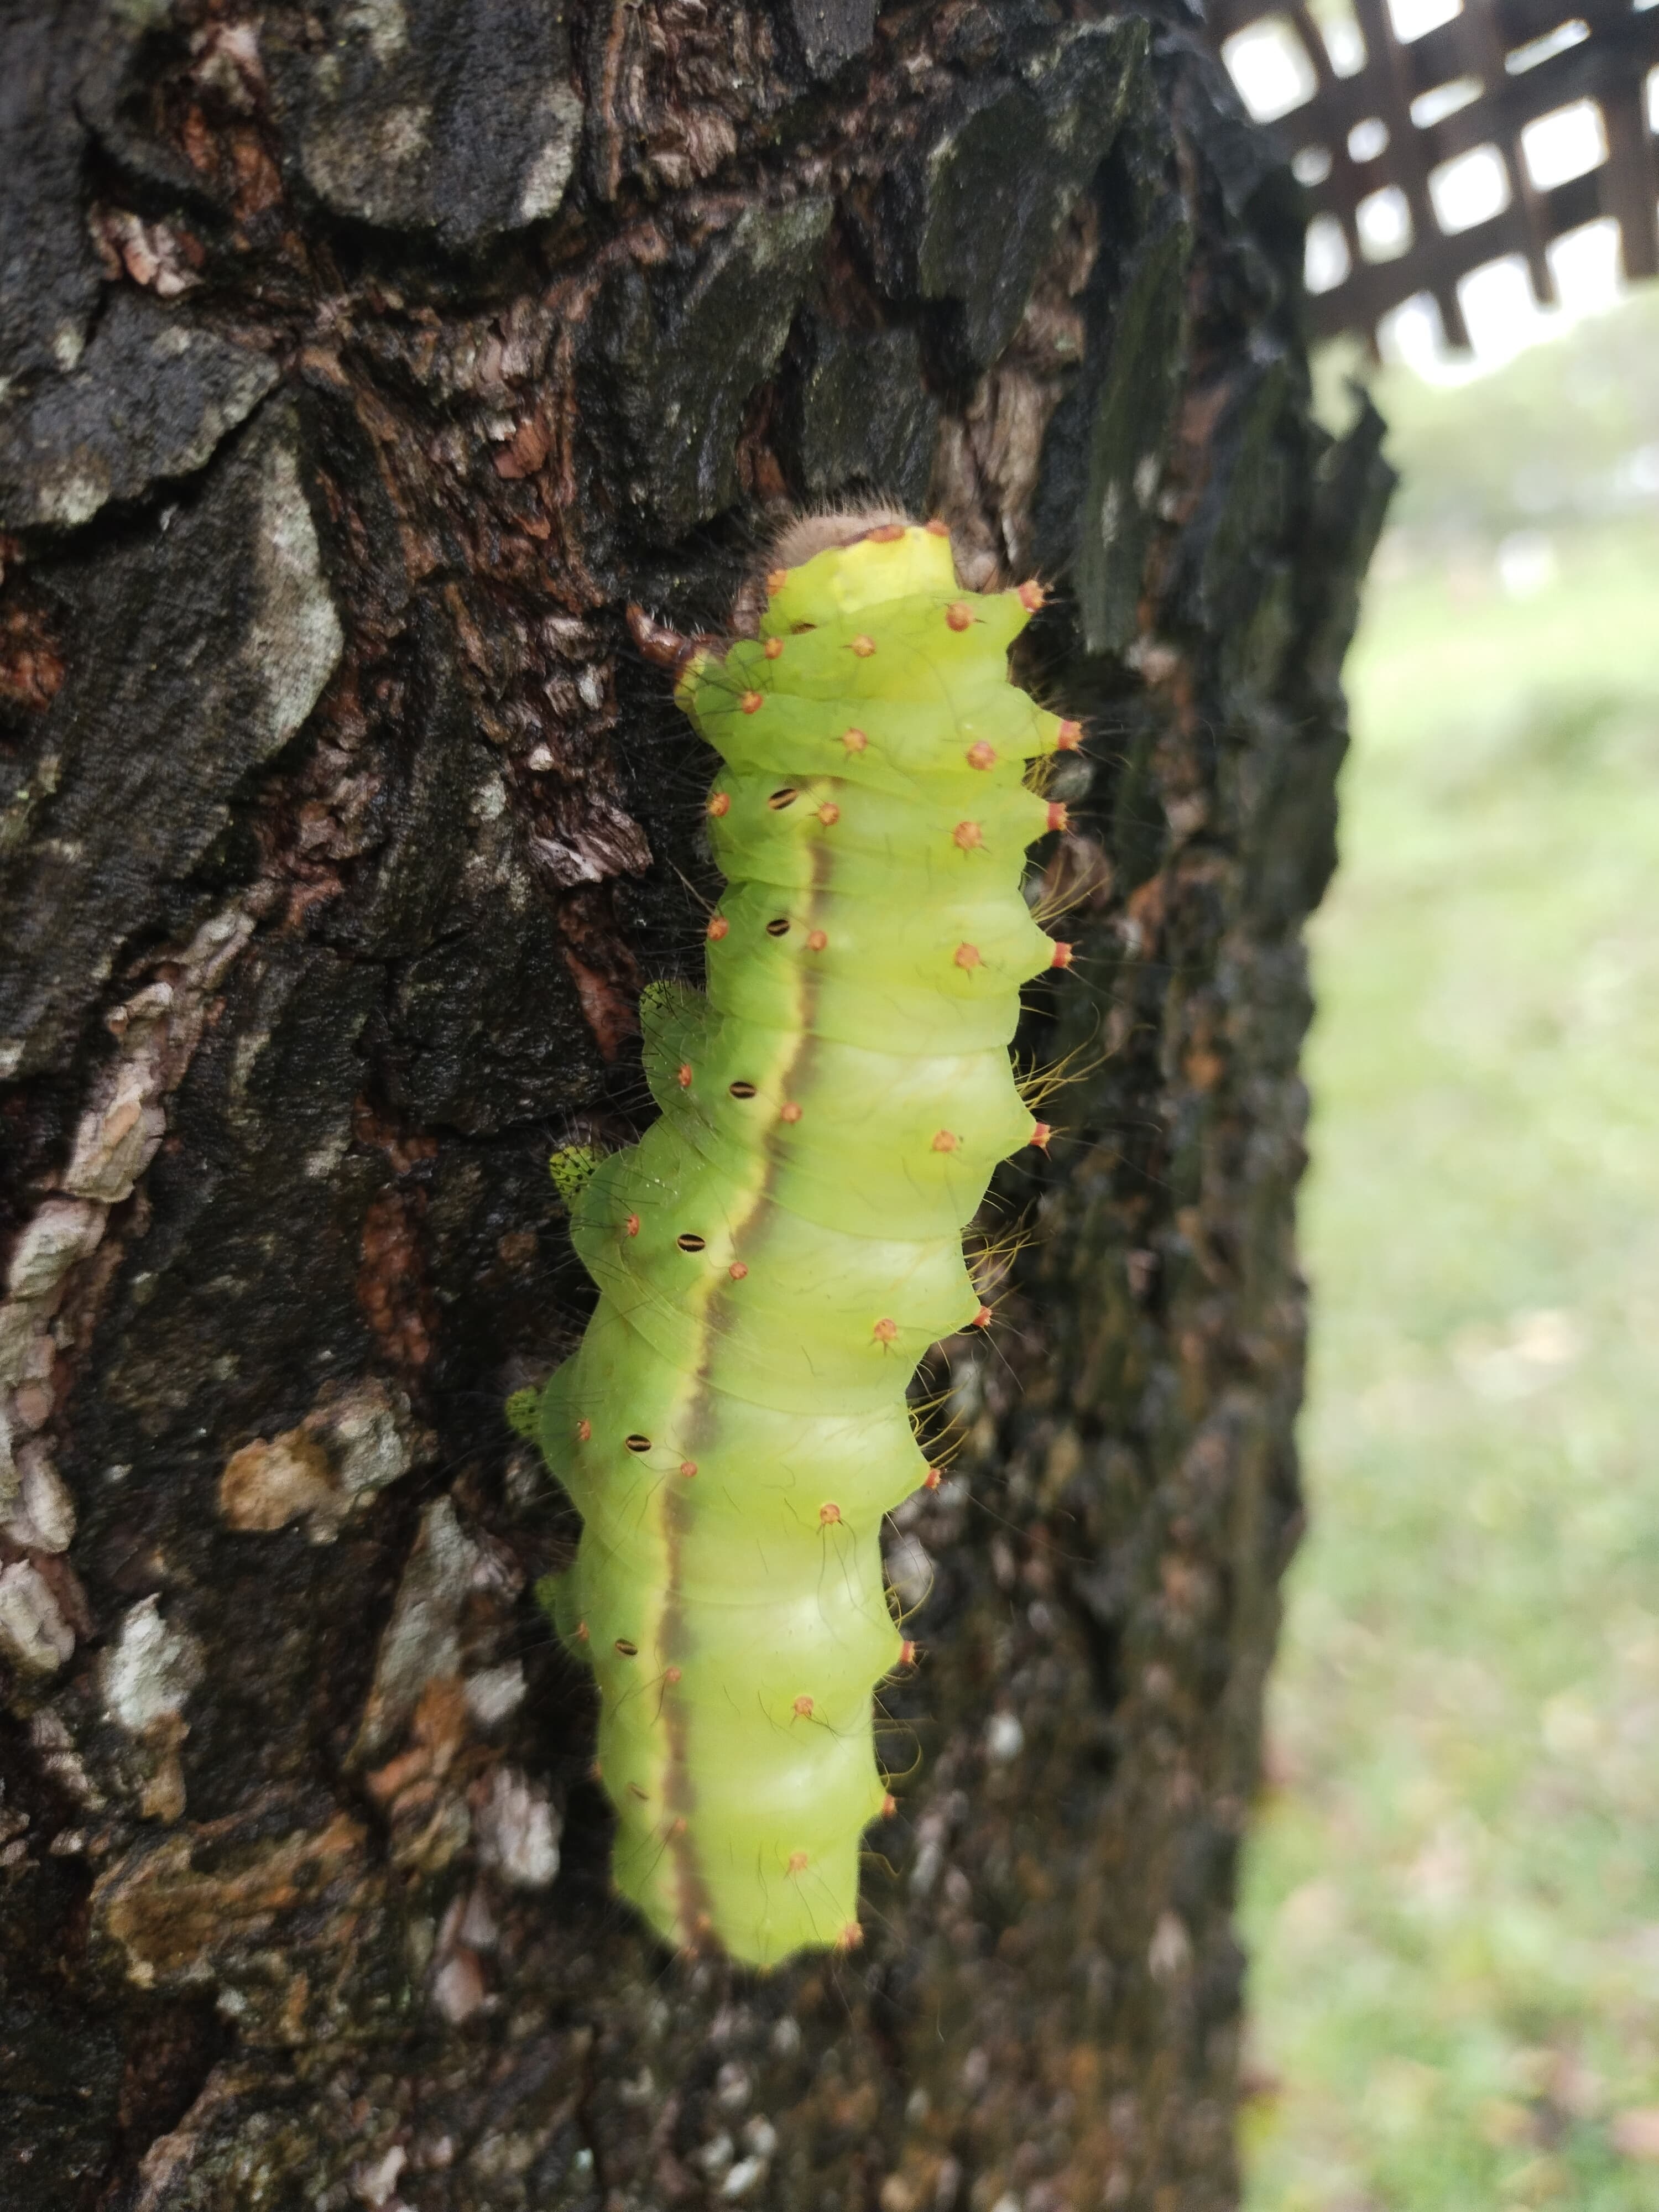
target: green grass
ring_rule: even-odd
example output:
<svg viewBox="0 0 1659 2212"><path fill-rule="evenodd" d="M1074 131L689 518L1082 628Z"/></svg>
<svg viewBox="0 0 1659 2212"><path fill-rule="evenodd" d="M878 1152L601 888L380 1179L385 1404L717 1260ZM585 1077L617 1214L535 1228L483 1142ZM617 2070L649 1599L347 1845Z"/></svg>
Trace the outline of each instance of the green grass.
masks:
<svg viewBox="0 0 1659 2212"><path fill-rule="evenodd" d="M1396 461L1427 453L1440 471L1428 530L1409 526L1382 562L1349 672L1356 743L1344 782L1343 867L1314 932L1320 1008L1309 1058L1316 1108L1302 1237L1316 1299L1310 1397L1303 1431L1312 1530L1291 1576L1285 1638L1270 1705L1270 1788L1247 1863L1243 1917L1253 1954L1252 2098L1244 2123L1251 2212L1493 2212L1549 2203L1588 2212L1659 2209L1659 515L1568 499L1552 517L1558 575L1537 597L1509 599L1498 583L1493 540L1515 526L1474 416L1532 426L1528 457L1571 483L1605 469L1578 422L1534 411L1514 385L1559 394L1565 369L1528 358L1486 386L1404 398ZM1458 447L1436 410L1446 403L1469 424L1461 507ZM1607 330L1654 317L1650 301L1623 312ZM1594 327L1566 348L1599 359Z"/></svg>

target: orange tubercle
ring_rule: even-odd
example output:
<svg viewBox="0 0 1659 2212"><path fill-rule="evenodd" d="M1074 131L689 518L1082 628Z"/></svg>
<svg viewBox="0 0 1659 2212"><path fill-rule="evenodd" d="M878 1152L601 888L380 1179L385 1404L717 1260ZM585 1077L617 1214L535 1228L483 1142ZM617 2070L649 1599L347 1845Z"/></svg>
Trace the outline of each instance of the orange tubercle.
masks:
<svg viewBox="0 0 1659 2212"><path fill-rule="evenodd" d="M981 1304L969 1326L979 1328L985 1328L989 1325L993 1318L993 1310L988 1306Z"/></svg>
<svg viewBox="0 0 1659 2212"><path fill-rule="evenodd" d="M878 526L866 533L869 542L879 544L890 544L901 541L906 534L906 526L896 522Z"/></svg>
<svg viewBox="0 0 1659 2212"><path fill-rule="evenodd" d="M625 1224L625 1233L629 1238L636 1237L639 1233L641 1225L640 1218L636 1213L630 1213L627 1218Z"/></svg>
<svg viewBox="0 0 1659 2212"><path fill-rule="evenodd" d="M831 826L839 820L841 810L834 802L825 802L817 809L817 817L824 826Z"/></svg>
<svg viewBox="0 0 1659 2212"><path fill-rule="evenodd" d="M678 1666L672 1665L665 1669L664 1680L665 1683L671 1686L678 1684L682 1678L682 1670Z"/></svg>
<svg viewBox="0 0 1659 2212"><path fill-rule="evenodd" d="M977 948L970 944L963 943L958 945L953 957L955 964L962 969L969 970L981 964L981 957Z"/></svg>
<svg viewBox="0 0 1659 2212"><path fill-rule="evenodd" d="M864 1940L862 1929L859 1923L850 1922L841 1929L835 1939L834 1949L841 1953L848 1953L860 1947Z"/></svg>
<svg viewBox="0 0 1659 2212"><path fill-rule="evenodd" d="M957 824L952 833L952 841L960 849L966 851L981 848L983 843L983 832L980 823L971 820L963 820Z"/></svg>
<svg viewBox="0 0 1659 2212"><path fill-rule="evenodd" d="M694 1478L697 1472L697 1463L691 1460L685 1460L679 1463L678 1473L684 1478L689 1480Z"/></svg>
<svg viewBox="0 0 1659 2212"><path fill-rule="evenodd" d="M787 1870L790 1875L799 1875L805 1870L809 1863L808 1854L805 1850L798 1850L790 1854L787 1865Z"/></svg>
<svg viewBox="0 0 1659 2212"><path fill-rule="evenodd" d="M1061 802L1052 801L1048 804L1047 825L1049 831L1063 831L1069 830L1070 824L1068 808Z"/></svg>
<svg viewBox="0 0 1659 2212"><path fill-rule="evenodd" d="M955 632L962 632L972 625L974 619L972 611L966 602L959 600L950 604L945 611L946 624Z"/></svg>
<svg viewBox="0 0 1659 2212"><path fill-rule="evenodd" d="M577 1440L582 1443L591 1440L592 1431L591 1422L586 1419L582 1419L576 1424L575 1433Z"/></svg>
<svg viewBox="0 0 1659 2212"><path fill-rule="evenodd" d="M885 1819L891 1819L897 1812L897 1801L890 1792L884 1796L880 1809L881 1816Z"/></svg>
<svg viewBox="0 0 1659 2212"><path fill-rule="evenodd" d="M1056 738L1057 749L1062 750L1078 750L1081 745L1083 735L1081 725L1074 720L1065 720L1060 722Z"/></svg>
<svg viewBox="0 0 1659 2212"><path fill-rule="evenodd" d="M843 735L842 743L848 755L860 753L867 747L868 740L865 732L860 729L854 727L848 730Z"/></svg>
<svg viewBox="0 0 1659 2212"><path fill-rule="evenodd" d="M708 923L707 935L711 941L720 941L728 933L730 923L722 916L716 915Z"/></svg>
<svg viewBox="0 0 1659 2212"><path fill-rule="evenodd" d="M930 1466L927 1470L923 1487L931 1490L935 1490L939 1486L942 1480L943 1470L936 1466Z"/></svg>
<svg viewBox="0 0 1659 2212"><path fill-rule="evenodd" d="M911 1666L915 1662L917 1647L914 1641L907 1638L902 1642L899 1657L899 1664L905 1666Z"/></svg>
<svg viewBox="0 0 1659 2212"><path fill-rule="evenodd" d="M757 712L764 703L764 695L757 691L750 690L744 693L740 700L741 709L745 714L751 715Z"/></svg>
<svg viewBox="0 0 1659 2212"><path fill-rule="evenodd" d="M872 1333L877 1340L884 1344L890 1344L895 1340L898 1334L897 1322L890 1317L883 1317L875 1323Z"/></svg>
<svg viewBox="0 0 1659 2212"><path fill-rule="evenodd" d="M730 793L721 791L717 791L712 793L708 802L707 812L711 816L717 818L724 817L729 811L731 804Z"/></svg>
<svg viewBox="0 0 1659 2212"><path fill-rule="evenodd" d="M769 660L775 660L781 657L784 651L784 641L780 638L774 637L767 641L763 648L764 657Z"/></svg>
<svg viewBox="0 0 1659 2212"><path fill-rule="evenodd" d="M1057 969L1067 969L1073 962L1073 947L1069 942L1057 941L1054 945L1050 964L1051 968Z"/></svg>
<svg viewBox="0 0 1659 2212"><path fill-rule="evenodd" d="M814 1710L814 1698L810 1695L803 1694L797 1697L793 1702L793 1711L797 1717L804 1718L811 1717Z"/></svg>
<svg viewBox="0 0 1659 2212"><path fill-rule="evenodd" d="M949 524L941 518L936 517L929 520L924 526L927 533L938 537L948 538L951 534Z"/></svg>
<svg viewBox="0 0 1659 2212"><path fill-rule="evenodd" d="M805 940L808 951L821 951L827 947L828 940L827 933L821 929L815 929L809 933Z"/></svg>
<svg viewBox="0 0 1659 2212"><path fill-rule="evenodd" d="M819 1509L819 1520L821 1527L839 1523L842 1519L842 1510L838 1504L832 1501L824 1503Z"/></svg>
<svg viewBox="0 0 1659 2212"><path fill-rule="evenodd" d="M590 1640L590 1632L586 1620L580 1620L577 1623L574 1632L577 1641L585 1643Z"/></svg>
<svg viewBox="0 0 1659 2212"><path fill-rule="evenodd" d="M689 1089L693 1079L693 1070L690 1063L681 1063L677 1070L677 1080L681 1089Z"/></svg>
<svg viewBox="0 0 1659 2212"><path fill-rule="evenodd" d="M728 1271L729 1278L735 1281L740 1281L745 1279L749 1272L747 1265L740 1261L731 1263Z"/></svg>
<svg viewBox="0 0 1659 2212"><path fill-rule="evenodd" d="M799 1121L802 1117L802 1109L799 1103L792 1101L785 1103L781 1109L781 1119L785 1122L792 1125Z"/></svg>
<svg viewBox="0 0 1659 2212"><path fill-rule="evenodd" d="M860 634L850 641L850 649L855 656L861 659L872 656L877 649L875 642L867 634Z"/></svg>
<svg viewBox="0 0 1659 2212"><path fill-rule="evenodd" d="M769 595L775 595L783 588L787 581L788 571L780 568L769 572L766 580Z"/></svg>
<svg viewBox="0 0 1659 2212"><path fill-rule="evenodd" d="M1034 613L1041 609L1045 603L1046 595L1042 586L1035 580L1030 580L1018 587L1017 595L1023 607L1029 612Z"/></svg>
<svg viewBox="0 0 1659 2212"><path fill-rule="evenodd" d="M1052 1134L1052 1126L1040 1121L1033 1122L1032 1129L1027 1141L1029 1145L1040 1148L1046 1148Z"/></svg>
<svg viewBox="0 0 1659 2212"><path fill-rule="evenodd" d="M959 1139L948 1130L941 1129L935 1133L931 1143L931 1149L937 1153L951 1153L958 1147Z"/></svg>
<svg viewBox="0 0 1659 2212"><path fill-rule="evenodd" d="M997 756L994 749L985 741L979 741L968 749L965 757L969 766L975 769L986 770L994 764Z"/></svg>

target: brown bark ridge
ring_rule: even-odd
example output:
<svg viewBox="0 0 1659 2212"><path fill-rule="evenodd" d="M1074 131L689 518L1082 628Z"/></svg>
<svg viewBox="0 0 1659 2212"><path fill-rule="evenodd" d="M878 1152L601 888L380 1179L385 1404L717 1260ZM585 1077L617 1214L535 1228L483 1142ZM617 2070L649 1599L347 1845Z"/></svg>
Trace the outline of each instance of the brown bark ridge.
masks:
<svg viewBox="0 0 1659 2212"><path fill-rule="evenodd" d="M1090 0L5 0L0 9L1 941L3 1775L0 2200L13 2212L781 2206L823 2212L1198 2212L1230 2203L1242 1962L1229 1913L1282 1568L1295 1536L1303 1297L1291 1242L1308 998L1298 930L1331 868L1343 650L1388 484L1374 417L1336 446L1309 419L1294 191L1178 6L1115 15ZM1080 955L1063 998L1034 1003L1024 1050L1070 1066L1051 1152L1005 1181L1006 1218L1031 1220L991 1334L939 1356L952 1470L890 1532L892 1578L925 1659L890 1711L901 1811L869 1867L865 1948L760 1978L661 1955L608 1893L589 1693L551 1643L530 1590L570 1550L570 1518L500 1410L574 1341L585 1297L544 1167L553 1141L638 1130L637 992L651 976L695 973L711 867L698 828L708 765L625 628L630 599L685 629L717 624L781 503L879 493L950 518L971 581L1038 572L1054 586L1026 669L1089 728L1046 884L1071 902Z"/></svg>

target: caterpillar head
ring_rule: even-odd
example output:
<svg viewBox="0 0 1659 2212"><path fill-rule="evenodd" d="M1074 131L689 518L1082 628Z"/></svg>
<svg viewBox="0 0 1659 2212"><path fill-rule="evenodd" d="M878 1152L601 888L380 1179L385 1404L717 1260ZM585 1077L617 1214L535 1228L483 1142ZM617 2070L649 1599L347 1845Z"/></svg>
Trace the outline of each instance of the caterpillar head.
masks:
<svg viewBox="0 0 1659 2212"><path fill-rule="evenodd" d="M577 1143L562 1146L553 1153L549 1161L550 1174L558 1194L568 1208L573 1206L604 1157L598 1147L591 1144Z"/></svg>

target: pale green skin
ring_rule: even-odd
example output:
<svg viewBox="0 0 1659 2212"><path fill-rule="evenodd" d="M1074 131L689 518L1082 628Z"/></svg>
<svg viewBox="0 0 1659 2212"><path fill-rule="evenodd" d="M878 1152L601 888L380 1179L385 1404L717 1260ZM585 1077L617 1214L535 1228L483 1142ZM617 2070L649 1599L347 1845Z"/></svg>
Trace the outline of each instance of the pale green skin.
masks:
<svg viewBox="0 0 1659 2212"><path fill-rule="evenodd" d="M1054 963L1020 892L1026 846L1048 826L1048 806L1024 782L1026 759L1055 750L1062 726L1007 681L1006 648L1029 617L1018 593L963 593L945 536L913 527L896 540L866 538L774 577L763 637L692 662L676 696L726 764L709 803L714 848L730 886L709 935L707 993L649 991L643 1008L647 1074L662 1115L641 1141L592 1171L573 1202L574 1243L602 1294L582 1344L542 1395L540 1442L585 1522L578 1558L554 1602L566 1639L593 1665L601 1696L599 1771L617 1814L614 1881L666 1941L768 1966L801 1948L855 1943L860 1836L890 1802L872 1749L872 1694L903 1648L883 1582L880 1522L928 1474L907 1411L906 1385L926 1349L981 1313L961 1244L996 1162L1037 1133L1012 1079L1008 1050L1024 983ZM981 843L957 842L963 822L980 824ZM993 747L994 763L969 765L975 744Z"/></svg>

